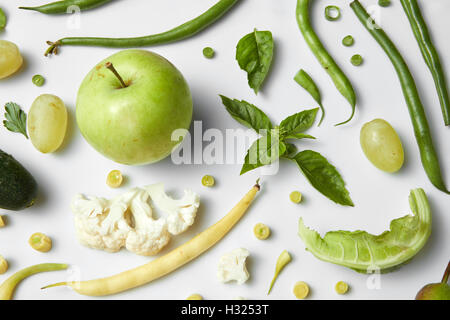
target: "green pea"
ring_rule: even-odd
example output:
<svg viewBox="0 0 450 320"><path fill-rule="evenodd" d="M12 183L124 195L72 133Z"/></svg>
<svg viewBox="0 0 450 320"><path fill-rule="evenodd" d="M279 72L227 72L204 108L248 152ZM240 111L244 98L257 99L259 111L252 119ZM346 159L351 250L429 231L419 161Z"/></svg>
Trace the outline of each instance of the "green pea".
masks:
<svg viewBox="0 0 450 320"><path fill-rule="evenodd" d="M351 35L347 35L349 36L344 37L342 41L342 44L345 46L349 47L353 45L354 43L354 39Z"/></svg>
<svg viewBox="0 0 450 320"><path fill-rule="evenodd" d="M207 59L212 59L214 57L215 53L214 49L211 48L211 47L207 47L203 49L203 53L204 57L209 58Z"/></svg>
<svg viewBox="0 0 450 320"><path fill-rule="evenodd" d="M355 54L351 59L351 63L355 66L360 66L364 61L361 55L357 54Z"/></svg>
<svg viewBox="0 0 450 320"><path fill-rule="evenodd" d="M32 79L33 84L34 84L39 87L43 86L45 82L45 78L41 75L34 75Z"/></svg>
<svg viewBox="0 0 450 320"><path fill-rule="evenodd" d="M383 7L387 7L391 5L391 0L379 0L378 2L379 6Z"/></svg>
<svg viewBox="0 0 450 320"><path fill-rule="evenodd" d="M331 21L335 21L340 19L341 15L340 8L336 6L332 5L325 7L325 16L327 20Z"/></svg>

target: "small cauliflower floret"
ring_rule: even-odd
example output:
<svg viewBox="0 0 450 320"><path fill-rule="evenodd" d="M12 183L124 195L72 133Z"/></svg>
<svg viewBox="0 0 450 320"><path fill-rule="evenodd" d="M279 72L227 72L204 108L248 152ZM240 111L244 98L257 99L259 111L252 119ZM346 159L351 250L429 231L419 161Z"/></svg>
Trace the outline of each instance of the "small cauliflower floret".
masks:
<svg viewBox="0 0 450 320"><path fill-rule="evenodd" d="M72 210L75 216L75 226L80 243L89 247L104 250L110 252L117 252L123 247L134 253L147 256L157 254L170 240L171 234L175 235L185 231L194 222L199 203L199 197L191 191L185 191L185 196L181 199L175 200L167 196L161 183L143 188L135 188L122 195L117 197L110 201L104 198L77 196L72 200ZM167 215L158 219L153 218L154 206Z"/></svg>
<svg viewBox="0 0 450 320"><path fill-rule="evenodd" d="M249 250L242 248L236 249L229 253L222 256L219 263L217 275L220 281L224 283L232 281L236 281L240 285L244 283L249 279L249 275L248 271L246 267L246 260L249 255Z"/></svg>

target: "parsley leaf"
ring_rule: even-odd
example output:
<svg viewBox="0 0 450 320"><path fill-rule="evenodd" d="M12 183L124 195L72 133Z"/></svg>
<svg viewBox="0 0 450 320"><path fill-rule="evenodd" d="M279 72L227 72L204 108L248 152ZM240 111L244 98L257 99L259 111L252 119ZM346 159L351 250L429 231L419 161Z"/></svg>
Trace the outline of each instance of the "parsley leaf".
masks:
<svg viewBox="0 0 450 320"><path fill-rule="evenodd" d="M20 106L12 102L8 102L10 103L6 103L5 108L6 111L5 116L6 120L2 121L4 125L9 131L23 134L28 140L28 138L26 126L27 116L25 112L20 108Z"/></svg>

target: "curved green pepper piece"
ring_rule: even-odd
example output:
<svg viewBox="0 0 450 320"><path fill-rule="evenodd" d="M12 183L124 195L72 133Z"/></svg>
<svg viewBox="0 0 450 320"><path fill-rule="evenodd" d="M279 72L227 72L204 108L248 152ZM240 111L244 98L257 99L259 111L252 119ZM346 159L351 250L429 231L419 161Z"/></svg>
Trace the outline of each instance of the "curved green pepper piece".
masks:
<svg viewBox="0 0 450 320"><path fill-rule="evenodd" d="M308 250L316 257L324 261L347 267L359 272L379 272L384 273L392 271L403 264L408 262L423 248L431 233L431 212L426 193L421 189L416 189L411 191L409 198L411 209L415 215L409 215L392 221L390 231L386 231L380 235L376 236L363 231L338 231L328 232L322 239L317 232L306 227L301 218L299 222L299 235Z"/></svg>

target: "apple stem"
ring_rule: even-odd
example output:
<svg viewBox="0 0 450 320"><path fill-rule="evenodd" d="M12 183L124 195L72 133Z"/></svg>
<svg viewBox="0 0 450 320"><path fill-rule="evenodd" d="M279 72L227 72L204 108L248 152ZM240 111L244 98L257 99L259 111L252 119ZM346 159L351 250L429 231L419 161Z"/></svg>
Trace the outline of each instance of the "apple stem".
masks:
<svg viewBox="0 0 450 320"><path fill-rule="evenodd" d="M442 283L448 283L448 281L450 274L450 261L449 263L444 274L442 281Z"/></svg>
<svg viewBox="0 0 450 320"><path fill-rule="evenodd" d="M122 87L122 88L126 88L127 86L124 81L111 62L107 62L105 65L118 79Z"/></svg>

